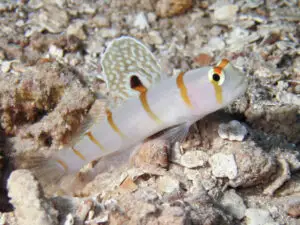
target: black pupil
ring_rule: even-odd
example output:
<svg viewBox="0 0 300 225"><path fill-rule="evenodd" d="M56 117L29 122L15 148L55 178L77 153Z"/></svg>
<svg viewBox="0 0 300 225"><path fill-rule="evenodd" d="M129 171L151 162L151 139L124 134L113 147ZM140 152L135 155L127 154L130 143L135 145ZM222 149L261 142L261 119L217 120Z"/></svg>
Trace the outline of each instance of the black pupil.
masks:
<svg viewBox="0 0 300 225"><path fill-rule="evenodd" d="M217 74L213 74L212 78L213 78L214 81L218 82L220 80L220 76Z"/></svg>

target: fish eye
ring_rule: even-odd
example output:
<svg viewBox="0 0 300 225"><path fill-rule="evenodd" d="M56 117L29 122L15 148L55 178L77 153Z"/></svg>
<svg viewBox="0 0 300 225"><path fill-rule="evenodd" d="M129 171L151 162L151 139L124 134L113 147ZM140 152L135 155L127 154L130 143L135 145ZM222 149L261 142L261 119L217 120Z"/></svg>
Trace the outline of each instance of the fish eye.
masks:
<svg viewBox="0 0 300 225"><path fill-rule="evenodd" d="M212 79L217 82L221 79L220 78L219 74L216 74L216 73L212 75Z"/></svg>
<svg viewBox="0 0 300 225"><path fill-rule="evenodd" d="M211 83L216 84L220 86L222 85L225 80L225 75L221 70L221 73L219 73L215 72L213 69L209 72L208 76Z"/></svg>

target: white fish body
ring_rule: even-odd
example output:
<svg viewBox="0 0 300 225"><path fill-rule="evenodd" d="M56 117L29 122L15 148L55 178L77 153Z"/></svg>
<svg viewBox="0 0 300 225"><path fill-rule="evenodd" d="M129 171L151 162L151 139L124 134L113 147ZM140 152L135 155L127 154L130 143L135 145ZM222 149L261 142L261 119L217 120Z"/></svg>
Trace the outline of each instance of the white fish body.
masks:
<svg viewBox="0 0 300 225"><path fill-rule="evenodd" d="M112 97L111 106L116 105L108 110L106 118L95 124L87 131L83 135L81 139L71 147L58 152L47 162L64 174L75 173L87 163L106 155L119 151L127 151L153 134L170 127L178 125L188 128L192 123L213 112L227 105L244 93L247 87L246 76L241 72L232 66L228 60L224 59L215 67L205 67L193 70L171 77L162 79L159 65L150 51L141 43L130 37L123 37L114 40L107 49L102 58L102 65L104 70L106 81Z"/></svg>

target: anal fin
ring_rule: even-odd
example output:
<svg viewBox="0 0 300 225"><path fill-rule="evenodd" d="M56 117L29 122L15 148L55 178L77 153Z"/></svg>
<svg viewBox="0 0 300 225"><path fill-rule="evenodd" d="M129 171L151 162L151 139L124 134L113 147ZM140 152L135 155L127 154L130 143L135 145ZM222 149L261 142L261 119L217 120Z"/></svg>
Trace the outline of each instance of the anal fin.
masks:
<svg viewBox="0 0 300 225"><path fill-rule="evenodd" d="M169 141L169 142L173 144L177 142L183 142L187 136L190 128L193 123L189 121L184 123L183 123L169 128L163 131L156 135L155 136L160 139Z"/></svg>

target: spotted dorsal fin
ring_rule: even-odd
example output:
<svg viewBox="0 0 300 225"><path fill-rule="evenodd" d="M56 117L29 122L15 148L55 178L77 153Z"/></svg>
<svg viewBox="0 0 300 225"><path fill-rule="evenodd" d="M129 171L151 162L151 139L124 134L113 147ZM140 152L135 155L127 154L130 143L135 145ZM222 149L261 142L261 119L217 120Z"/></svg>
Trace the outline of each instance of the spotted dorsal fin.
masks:
<svg viewBox="0 0 300 225"><path fill-rule="evenodd" d="M133 38L129 37L122 37L114 40L109 44L101 59L101 64L103 72L103 77L106 82L109 91L110 99L110 107L113 108L115 107L125 100L133 96L137 96L141 93L133 87L142 84L145 88L149 88L154 83L161 81L161 69L155 57L145 45Z"/></svg>

